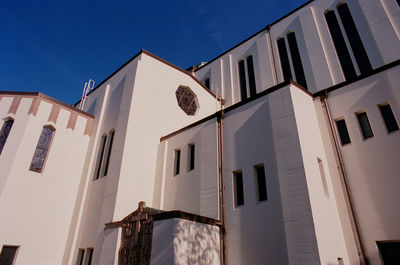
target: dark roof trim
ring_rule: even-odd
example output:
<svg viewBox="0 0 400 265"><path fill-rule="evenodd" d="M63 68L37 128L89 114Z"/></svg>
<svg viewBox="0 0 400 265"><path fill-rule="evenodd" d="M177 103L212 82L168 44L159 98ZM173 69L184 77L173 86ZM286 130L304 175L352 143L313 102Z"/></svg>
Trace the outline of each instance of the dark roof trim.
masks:
<svg viewBox="0 0 400 265"><path fill-rule="evenodd" d="M170 219L175 218L183 219L200 223L202 223L217 226L221 226L221 224L218 220L211 218L194 214L178 210L174 211L170 211L152 215L152 217L154 221Z"/></svg>
<svg viewBox="0 0 400 265"><path fill-rule="evenodd" d="M221 54L216 57L213 58L213 59L202 66L194 70L195 72L210 64L214 61L228 53L239 46L256 36L264 31L269 31L271 27L289 16L296 12L302 8L306 6L316 0L310 0L300 6L282 17L270 24L269 24L265 27L239 43Z"/></svg>
<svg viewBox="0 0 400 265"><path fill-rule="evenodd" d="M101 86L110 79L117 73L127 65L134 60L140 55L143 53L175 69L189 76L203 88L212 96L218 100L220 100L196 78L189 72L167 61L144 49L140 49L142 50L136 54L130 59L121 66L99 84L91 91L87 94L89 95ZM79 100L73 105L75 105L79 104L81 100Z"/></svg>
<svg viewBox="0 0 400 265"><path fill-rule="evenodd" d="M246 99L228 107L223 110L224 113L231 111L259 98L278 90L283 87L290 85L290 84L295 86L311 97L314 95L300 85L295 82L291 80L290 81L286 81L276 85L272 87ZM180 129L160 138L160 142L161 142L184 131L185 131L194 127L209 120L214 118L218 118L220 114L220 111L217 112L202 119L198 121L188 125Z"/></svg>
<svg viewBox="0 0 400 265"><path fill-rule="evenodd" d="M96 117L86 112L80 110L63 102L58 100L39 92L25 92L5 91L0 91L0 95L8 95L17 96L34 97L38 97L46 101L48 101L59 105L68 110L76 112L86 117L94 119Z"/></svg>
<svg viewBox="0 0 400 265"><path fill-rule="evenodd" d="M319 91L313 94L313 98L318 97L325 95L325 94L336 90L340 88L359 81L389 69L400 65L400 59L397 60L390 63L375 69L367 73L357 76L354 80L350 81L345 81L327 88Z"/></svg>

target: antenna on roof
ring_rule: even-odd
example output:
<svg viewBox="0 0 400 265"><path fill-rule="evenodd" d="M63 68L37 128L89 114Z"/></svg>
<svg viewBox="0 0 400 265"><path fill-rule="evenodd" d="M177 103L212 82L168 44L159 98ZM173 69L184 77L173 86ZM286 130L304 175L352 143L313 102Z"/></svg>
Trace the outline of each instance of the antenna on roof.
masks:
<svg viewBox="0 0 400 265"><path fill-rule="evenodd" d="M89 79L89 81L85 83L84 88L82 93L82 97L80 103L79 109L82 110L83 110L84 105L86 100L87 100L87 96L90 91L94 88L95 81L91 79Z"/></svg>

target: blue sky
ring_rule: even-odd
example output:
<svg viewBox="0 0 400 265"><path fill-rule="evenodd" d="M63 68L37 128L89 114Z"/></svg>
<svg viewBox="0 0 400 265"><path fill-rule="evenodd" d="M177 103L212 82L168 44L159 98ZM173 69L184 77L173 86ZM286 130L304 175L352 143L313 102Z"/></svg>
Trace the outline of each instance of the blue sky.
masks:
<svg viewBox="0 0 400 265"><path fill-rule="evenodd" d="M138 1L134 0L125 1L83 0L1 0L0 5L0 91L38 91L70 104L79 100L85 82L90 78L98 84L143 48L180 67L184 68L212 59L276 20L303 4L307 0L229 0L177 0L173 1L157 0Z"/></svg>

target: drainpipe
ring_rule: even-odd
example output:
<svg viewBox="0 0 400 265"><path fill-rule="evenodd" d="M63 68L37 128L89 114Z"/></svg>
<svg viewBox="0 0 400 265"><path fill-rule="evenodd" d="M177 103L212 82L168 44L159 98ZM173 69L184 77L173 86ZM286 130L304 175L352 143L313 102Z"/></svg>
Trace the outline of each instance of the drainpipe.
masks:
<svg viewBox="0 0 400 265"><path fill-rule="evenodd" d="M226 261L225 252L225 196L224 191L225 187L224 182L224 162L223 139L223 125L224 111L222 108L222 102L221 104L221 110L217 114L218 136L217 138L218 142L217 146L218 154L218 183L219 188L218 192L219 200L219 208L220 230L220 264L225 265Z"/></svg>
<svg viewBox="0 0 400 265"><path fill-rule="evenodd" d="M326 117L328 118L330 130L334 144L335 149L335 153L338 161L341 174L345 189L345 198L348 203L348 207L353 234L355 236L356 246L361 265L369 265L361 239L361 235L358 224L355 214L354 209L354 204L350 192L348 181L348 176L347 176L342 156L340 150L336 135L334 128L333 123L327 99L328 97L328 93L325 89L325 93L320 96L321 103L322 103L325 110Z"/></svg>
<svg viewBox="0 0 400 265"><path fill-rule="evenodd" d="M271 30L271 26L270 24L266 26L266 28L269 40L269 48L270 52L269 54L272 60L272 70L274 78L274 85L277 85L278 81L278 79L276 65L274 54L274 51L272 43L271 35L270 30Z"/></svg>

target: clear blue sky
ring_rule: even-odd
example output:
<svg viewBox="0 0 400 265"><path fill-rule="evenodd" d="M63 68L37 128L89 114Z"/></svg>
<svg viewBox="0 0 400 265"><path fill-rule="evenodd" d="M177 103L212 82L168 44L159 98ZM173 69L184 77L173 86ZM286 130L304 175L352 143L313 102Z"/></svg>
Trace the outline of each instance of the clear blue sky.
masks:
<svg viewBox="0 0 400 265"><path fill-rule="evenodd" d="M212 59L276 20L303 4L307 0L232 0L228 1L216 0L149 0L145 1L129 0L125 1L111 0L2 0L0 4L0 91L39 91L71 105L80 99L84 83L91 77L98 84L143 48L180 67L184 68Z"/></svg>

